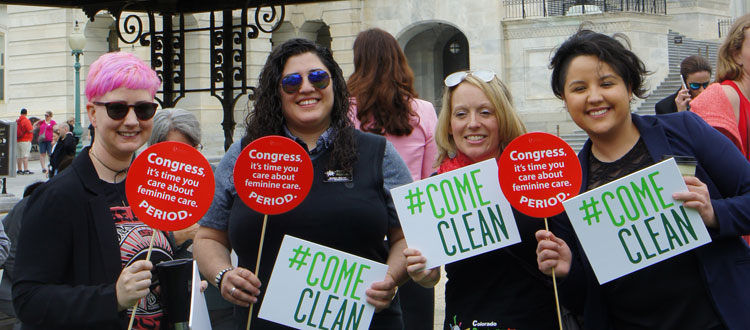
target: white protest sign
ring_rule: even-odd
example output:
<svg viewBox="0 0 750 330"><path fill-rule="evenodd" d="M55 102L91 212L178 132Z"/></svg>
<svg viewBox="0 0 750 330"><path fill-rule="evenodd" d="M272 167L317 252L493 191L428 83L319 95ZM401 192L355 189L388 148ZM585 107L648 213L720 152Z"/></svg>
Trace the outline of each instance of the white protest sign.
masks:
<svg viewBox="0 0 750 330"><path fill-rule="evenodd" d="M432 268L511 245L521 241L511 207L501 190L498 179L498 166L494 158L390 190L408 246L420 250L427 260L426 267Z"/></svg>
<svg viewBox="0 0 750 330"><path fill-rule="evenodd" d="M671 198L673 192L682 192L688 190L674 160L671 158L664 161L582 194L563 202L567 214L597 277L600 285L708 243L711 239L699 214L693 209L684 207L682 202Z"/></svg>
<svg viewBox="0 0 750 330"><path fill-rule="evenodd" d="M368 329L375 311L374 307L366 302L365 291L375 282L384 281L388 266L373 261L287 235L282 242L258 316L264 319L298 329Z"/></svg>
<svg viewBox="0 0 750 330"><path fill-rule="evenodd" d="M193 269L190 312L188 325L189 329L200 330L210 330L212 329L204 294L200 289L201 281L197 262L193 259Z"/></svg>

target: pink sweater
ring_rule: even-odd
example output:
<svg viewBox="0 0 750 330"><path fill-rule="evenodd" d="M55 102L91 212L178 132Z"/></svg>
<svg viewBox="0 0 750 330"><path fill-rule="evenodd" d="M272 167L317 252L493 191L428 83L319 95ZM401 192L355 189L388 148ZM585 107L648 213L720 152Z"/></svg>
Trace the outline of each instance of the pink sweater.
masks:
<svg viewBox="0 0 750 330"><path fill-rule="evenodd" d="M407 136L395 136L388 134L385 135L386 139L392 143L407 165L414 181L420 180L429 176L436 171L435 161L437 156L437 148L434 137L437 123L437 116L433 106L430 102L419 99L414 99L411 103L412 109L417 113L418 117L412 117L410 123L414 128L411 134ZM350 99L351 105L350 115L354 124L355 128L360 129L361 124L356 117L357 106L355 98Z"/></svg>

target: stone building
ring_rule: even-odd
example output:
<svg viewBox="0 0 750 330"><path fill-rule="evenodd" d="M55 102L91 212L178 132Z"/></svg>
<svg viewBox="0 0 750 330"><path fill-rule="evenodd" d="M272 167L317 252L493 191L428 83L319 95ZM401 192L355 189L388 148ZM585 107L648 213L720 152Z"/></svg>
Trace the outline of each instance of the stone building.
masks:
<svg viewBox="0 0 750 330"><path fill-rule="evenodd" d="M292 37L305 37L330 47L347 76L353 71L352 44L358 32L371 27L378 27L390 32L399 40L416 75L416 87L421 97L439 105L443 78L454 71L467 68L484 68L493 70L510 86L517 107L529 129L560 134L573 131L575 127L550 89L548 63L552 50L583 24L597 31L610 34L620 32L628 36L634 50L652 72L647 82L653 89L667 79L670 68L669 53L670 31L690 39L717 43L720 39L719 30L728 28L726 22L749 11L750 0L471 0L350 0L287 6L282 24L274 33L263 33L248 42L247 65L249 85L254 85L260 69L272 47ZM88 67L101 53L118 49L135 53L149 60L148 48L118 40L114 18L108 13L100 11L92 23L81 10L7 5L0 4L0 119L14 120L22 107L28 108L31 116L40 116L45 110L52 110L59 121L73 115L75 90L73 63L66 37L72 33L75 21L79 21L87 41L81 61L83 87ZM194 111L202 122L207 156L223 155L222 110L221 103L207 92L189 93L177 103L178 107ZM185 85L191 89L207 88L211 81L210 68L211 59L208 31L186 34ZM238 126L234 134L236 140L243 132L241 123L250 106L246 96L240 96L235 105L234 113ZM185 15L185 29L205 27L209 24L210 14ZM83 107L84 127L88 125ZM234 12L234 20L239 20L239 12ZM635 110L642 101L633 104Z"/></svg>

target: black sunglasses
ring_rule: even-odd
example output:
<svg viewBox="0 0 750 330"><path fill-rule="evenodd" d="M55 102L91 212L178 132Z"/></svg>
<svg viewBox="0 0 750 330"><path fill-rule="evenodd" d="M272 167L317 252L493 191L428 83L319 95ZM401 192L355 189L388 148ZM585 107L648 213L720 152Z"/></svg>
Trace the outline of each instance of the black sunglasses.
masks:
<svg viewBox="0 0 750 330"><path fill-rule="evenodd" d="M125 118L129 111L129 108L132 107L136 115L139 120L148 120L152 118L156 111L158 104L151 102L140 102L130 105L123 101L118 101L114 102L93 102L93 104L103 106L105 107L108 115L112 120L119 120Z"/></svg>
<svg viewBox="0 0 750 330"><path fill-rule="evenodd" d="M707 88L710 83L711 82L707 82L703 83L689 83L689 88L693 90L697 90L703 87L704 89Z"/></svg>
<svg viewBox="0 0 750 330"><path fill-rule="evenodd" d="M299 91L301 87L303 80L302 76L298 73L294 73L283 77L281 81L281 86L284 91L288 94L293 94ZM330 78L329 73L321 69L310 72L307 77L308 81L317 89L324 89L328 86L330 82Z"/></svg>

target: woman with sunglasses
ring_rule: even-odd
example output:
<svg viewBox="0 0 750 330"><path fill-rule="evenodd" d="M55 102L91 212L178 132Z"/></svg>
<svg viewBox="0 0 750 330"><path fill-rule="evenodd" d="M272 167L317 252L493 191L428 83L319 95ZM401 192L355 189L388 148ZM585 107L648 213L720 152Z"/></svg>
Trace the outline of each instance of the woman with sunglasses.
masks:
<svg viewBox="0 0 750 330"><path fill-rule="evenodd" d="M150 137L156 105L153 101L160 82L155 72L145 63L129 52L105 53L90 66L86 87L88 117L96 132L97 138L93 145L82 150L74 160L71 169L62 172L36 190L29 201L29 207L24 214L15 263L13 295L15 309L24 329L124 329L128 325L130 310L138 302L134 329L159 329L162 313L157 297L150 289L152 264L171 259L171 249L164 234L149 228L133 215L125 194L125 181L133 155ZM150 260L144 260L152 235L157 235Z"/></svg>
<svg viewBox="0 0 750 330"><path fill-rule="evenodd" d="M509 247L489 252L446 265L445 269L448 280L445 287L445 329L473 327L480 329L557 329L554 294L545 277L536 269L534 252L536 244L533 234L544 226L542 221L526 217L513 211L523 242ZM511 94L494 72L485 70L455 72L446 78L441 111L438 117L436 136L440 174L485 160L498 158L507 144L527 131L514 109ZM426 287L434 287L440 278L440 267L425 270L426 259L418 250L409 248L404 251L407 261L407 271L414 281ZM487 272L500 266L501 271Z"/></svg>
<svg viewBox="0 0 750 330"><path fill-rule="evenodd" d="M582 192L598 187L658 162L666 155L690 156L697 160L696 176L682 176L689 191L675 193L671 196L698 212L709 232L712 242L601 285L600 286L567 218L564 214L549 222L551 231L540 230L536 235L538 242L538 268L546 274L551 274L553 267L560 281L560 298L574 309L583 312L586 329L746 329L750 323L750 294L750 248L739 236L750 232L750 167L741 154L727 139L690 111L660 116L641 116L631 113L632 96L643 97L646 92L643 86L645 66L636 55L612 37L583 29L559 46L551 61L553 93L564 101L572 120L590 136L579 155L583 173Z"/></svg>
<svg viewBox="0 0 750 330"><path fill-rule="evenodd" d="M225 299L235 304L235 324L242 327L246 324L249 305L263 302L263 287L268 283L283 236L287 234L389 265L384 279L368 288L366 301L375 306L376 310L370 329L403 329L397 297L394 301L396 285L407 280L402 252L406 244L388 189L411 181L408 169L394 148L383 137L355 131L348 116L349 98L342 72L329 50L304 39L292 39L280 45L270 54L260 76L254 108L246 119L247 133L229 148L216 170L216 193L210 209L201 220L195 243L194 255L204 276L213 279ZM253 140L269 135L278 135L291 138L308 150L314 169L312 188L303 202L290 212L269 216L259 271L255 272L263 215L248 208L238 197L233 182L233 168L240 151ZM253 308L252 325L260 329L290 329L284 326L257 318L258 308ZM230 261L230 248L237 252L239 267L233 267Z"/></svg>
<svg viewBox="0 0 750 330"><path fill-rule="evenodd" d="M664 114L690 110L689 102L697 97L709 86L712 72L710 65L707 59L699 55L691 55L683 60L680 65L680 76L683 80L680 89L676 92L659 101L655 106L655 114Z"/></svg>
<svg viewBox="0 0 750 330"><path fill-rule="evenodd" d="M44 116L44 120L39 122L39 134L38 141L40 156L40 161L42 169L42 172L46 174L48 170L48 160L51 155L52 149L53 133L54 127L57 123L52 119L53 114L52 111L46 111Z"/></svg>
<svg viewBox="0 0 750 330"><path fill-rule="evenodd" d="M359 33L353 45L355 70L348 81L348 87L352 95L352 109L350 114L356 128L363 131L385 136L388 141L392 143L408 166L414 182L435 174L437 149L434 138L437 116L432 103L417 98L417 92L413 89L414 75L398 42L390 33L377 28L373 28ZM421 287L410 280L398 289L406 330L432 329L434 321L434 289Z"/></svg>

